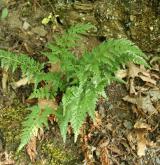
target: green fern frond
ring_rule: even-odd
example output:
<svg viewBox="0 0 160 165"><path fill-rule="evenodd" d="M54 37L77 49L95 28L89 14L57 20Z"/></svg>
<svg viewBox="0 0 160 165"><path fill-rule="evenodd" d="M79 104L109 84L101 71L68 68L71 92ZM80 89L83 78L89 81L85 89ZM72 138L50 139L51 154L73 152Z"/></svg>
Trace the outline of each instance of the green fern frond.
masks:
<svg viewBox="0 0 160 165"><path fill-rule="evenodd" d="M59 62L63 63L61 64L62 68L65 67L64 70L65 71L67 71L67 66L71 65L73 63L75 64L77 60L76 56L72 53L70 49L75 47L77 45L77 41L81 39L80 33L81 34L85 34L86 32L87 31L94 27L94 26L88 23L89 24L78 24L74 26L71 26L69 30L67 31L60 37L59 36L55 38L55 42L53 43L49 43L47 47L51 50L51 53L47 52L43 52L44 55L48 57L50 62L54 64L54 63Z"/></svg>
<svg viewBox="0 0 160 165"><path fill-rule="evenodd" d="M42 109L38 106L34 106L29 109L32 110L31 114L27 117L26 121L23 122L23 127L24 127L21 137L21 142L18 148L18 152L19 151L31 140L31 138L35 136L35 138L38 134L39 129L42 128L44 127L42 126L48 127L48 116L53 113L53 109L48 107L47 107L44 109Z"/></svg>
<svg viewBox="0 0 160 165"><path fill-rule="evenodd" d="M81 24L77 24L70 27L67 31L69 34L86 34L88 30L89 31L91 29L95 28L95 26L90 23L83 24L79 23Z"/></svg>
<svg viewBox="0 0 160 165"><path fill-rule="evenodd" d="M63 115L61 111L60 112L56 112L58 113L57 117L59 121L60 130L64 141L66 141L66 136L68 123L70 122L73 129L73 131L75 135L75 141L76 141L79 134L80 129L87 115L87 112L94 120L94 114L95 110L96 102L98 99L98 93L95 93L95 91L91 89L84 91L82 87L70 87L72 88L68 88L64 96L63 97L62 103L63 107Z"/></svg>
<svg viewBox="0 0 160 165"><path fill-rule="evenodd" d="M31 58L30 59L27 55L23 54L20 54L18 55L12 52L1 50L0 51L0 55L1 67L7 69L11 68L10 69L14 72L19 66L21 68L23 75L27 76L29 78L38 73L40 73L43 67L43 64L41 64L37 62Z"/></svg>
<svg viewBox="0 0 160 165"><path fill-rule="evenodd" d="M38 89L35 89L31 94L29 98L30 99L34 98L43 99L49 99L54 98L53 92L54 93L50 87L46 85L45 87L42 87Z"/></svg>
<svg viewBox="0 0 160 165"><path fill-rule="evenodd" d="M150 66L147 64L145 59L147 59L146 55L132 42L126 39L111 39L101 44L93 50L93 53L96 59L97 58L99 57L102 56L107 59L103 62L111 62L109 63L116 66L118 64L125 64L130 61L134 62L137 64L141 64L148 67Z"/></svg>
<svg viewBox="0 0 160 165"><path fill-rule="evenodd" d="M84 34L89 30L92 28L94 28L94 26L89 23L87 24L78 24L70 27L63 35L63 36L56 38L56 45L60 46L62 48L72 48L76 46L76 41L81 39L81 36L78 34Z"/></svg>
<svg viewBox="0 0 160 165"><path fill-rule="evenodd" d="M70 113L66 113L64 116L63 111L63 109L62 104L61 107L60 105L55 113L57 120L58 118L58 123L60 130L60 132L64 142L66 141L66 137L68 125L68 123L70 120Z"/></svg>
<svg viewBox="0 0 160 165"><path fill-rule="evenodd" d="M54 86L55 91L58 87L59 87L63 86L63 82L61 81L62 79L63 74L61 73L56 72L52 73L54 72L50 72L44 73L46 72L40 72L42 73L38 73L34 78L35 88L37 88L38 83L40 83L42 81L49 85L50 83L50 86Z"/></svg>

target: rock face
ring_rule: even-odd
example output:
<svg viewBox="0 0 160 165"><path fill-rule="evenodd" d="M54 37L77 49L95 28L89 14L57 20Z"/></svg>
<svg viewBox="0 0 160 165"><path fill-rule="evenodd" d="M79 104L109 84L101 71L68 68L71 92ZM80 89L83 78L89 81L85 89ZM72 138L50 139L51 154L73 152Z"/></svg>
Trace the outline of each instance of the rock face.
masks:
<svg viewBox="0 0 160 165"><path fill-rule="evenodd" d="M160 0L129 0L131 1L125 0L107 0L91 1L87 0L83 3L74 3L70 7L62 9L62 7L60 11L56 11L57 13L63 20L67 25L71 25L73 23L86 22L90 22L94 24L97 28L97 35L102 37L109 38L126 38L130 39L134 42L144 51L154 53L159 53L160 51L160 36Z"/></svg>
<svg viewBox="0 0 160 165"><path fill-rule="evenodd" d="M160 52L160 44L160 1L156 0L147 0L143 1L135 0L137 1L132 1L130 4L130 26L129 28L131 37L133 40L135 42L144 50L148 52Z"/></svg>
<svg viewBox="0 0 160 165"><path fill-rule="evenodd" d="M128 1L124 0L120 2L121 1L113 0L108 0L103 3L99 2L98 2L96 6L95 14L98 25L99 34L108 38L122 38L126 37L133 40L137 45L141 47L141 49L147 52L160 52L160 45L157 43L160 43L160 1L158 0L134 0Z"/></svg>
<svg viewBox="0 0 160 165"><path fill-rule="evenodd" d="M127 36L127 32L125 28L125 21L128 20L126 13L124 4L123 4L119 2L115 3L117 2L114 0L113 1L109 0L108 1L100 2L96 3L95 6L95 18L97 22L98 34L98 35L103 36L107 38L126 38Z"/></svg>

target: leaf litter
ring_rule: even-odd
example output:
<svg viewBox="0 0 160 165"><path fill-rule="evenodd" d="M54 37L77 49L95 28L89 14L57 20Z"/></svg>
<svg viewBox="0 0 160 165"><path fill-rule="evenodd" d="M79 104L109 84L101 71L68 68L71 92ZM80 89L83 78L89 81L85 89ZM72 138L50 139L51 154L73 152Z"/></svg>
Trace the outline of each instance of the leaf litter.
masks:
<svg viewBox="0 0 160 165"><path fill-rule="evenodd" d="M85 156L84 163L88 165L96 164L109 165L115 165L113 164L122 165L145 165L160 164L159 158L160 152L159 148L160 146L160 101L160 66L159 61L156 61L154 57L150 62L152 66L149 70L141 66L138 66L132 63L128 65L126 69L121 70L117 72L116 76L123 79L128 82L124 85L112 84L105 90L109 97L109 100L105 102L105 101L99 103L97 107L95 123L90 122L89 128L82 128L88 131L81 133L82 149ZM89 134L89 138L85 139Z"/></svg>

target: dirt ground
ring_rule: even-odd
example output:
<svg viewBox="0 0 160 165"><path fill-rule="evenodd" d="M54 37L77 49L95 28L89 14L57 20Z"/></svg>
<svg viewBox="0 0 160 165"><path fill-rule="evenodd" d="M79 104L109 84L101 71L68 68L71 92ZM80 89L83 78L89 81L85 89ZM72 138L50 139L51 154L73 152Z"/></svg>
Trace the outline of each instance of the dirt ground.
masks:
<svg viewBox="0 0 160 165"><path fill-rule="evenodd" d="M100 98L97 104L96 112L96 121L94 123L88 118L82 128L79 140L76 145L73 141L73 137L72 133L68 136L67 143L63 144L58 128L56 123L50 124L50 130L46 130L43 139L37 141L37 152L29 156L25 150L17 155L16 150L20 141L21 123L29 112L25 109L29 104L26 100L30 93L32 88L28 85L15 90L11 89L10 84L17 79L20 73L18 71L9 77L7 91L5 93L0 85L0 165L26 165L30 164L45 165L82 165L80 164L92 165L160 165L160 43L160 3L158 0L150 1L146 0L142 1L129 1L131 2L110 0L106 1L86 0L79 1L69 0L54 1L48 0L34 0L30 1L20 0L8 0L6 1L0 1L0 15L4 9L8 10L7 16L0 20L0 49L24 53L40 62L44 60L40 52L44 50L46 43L52 41L55 34L60 34L71 25L80 22L90 22L96 26L97 30L88 34L84 41L89 50L101 42L110 38L127 38L133 41L147 54L149 63L151 68L147 69L142 66L131 64L120 70L116 75L125 80L127 84L112 84L106 88L106 93L109 99ZM2 70L0 70L0 81L2 78ZM48 16L52 13L51 20Z"/></svg>

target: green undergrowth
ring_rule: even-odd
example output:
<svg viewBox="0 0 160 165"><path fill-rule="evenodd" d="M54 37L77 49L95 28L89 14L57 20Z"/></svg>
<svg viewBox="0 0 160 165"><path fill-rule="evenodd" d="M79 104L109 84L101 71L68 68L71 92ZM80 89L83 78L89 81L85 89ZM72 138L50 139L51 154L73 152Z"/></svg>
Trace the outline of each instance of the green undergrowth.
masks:
<svg viewBox="0 0 160 165"><path fill-rule="evenodd" d="M50 49L46 52L41 53L48 58L48 61L44 63L40 63L36 61L24 54L16 54L12 52L8 52L0 49L0 55L1 67L5 69L5 71L10 70L14 72L17 68L21 68L22 74L22 79L27 78L27 83L33 83L34 87L33 91L29 98L37 98L39 101L43 99L49 104L41 105L42 104L35 105L29 108L31 112L23 123L23 130L21 136L21 143L18 150L21 150L30 140L33 136L37 136L40 128L48 127L48 116L51 114L55 115L58 123L63 140L65 142L69 123L74 133L74 140L76 143L82 125L88 115L94 122L95 118L95 108L99 97L106 97L104 90L105 87L114 81L123 82L114 75L121 67L130 62L147 66L145 54L136 46L131 41L124 39L111 39L100 44L90 52L83 50L83 54L79 57L72 51L79 46L77 41L81 40L82 36L87 33L87 31L94 27L90 24L78 24L71 27L61 36L57 36L54 42L48 44L46 48ZM53 103L56 97L59 92L63 93L62 101L56 106L50 105L49 100ZM43 68L49 64L51 66L46 73ZM41 82L43 82L44 86L40 86Z"/></svg>

